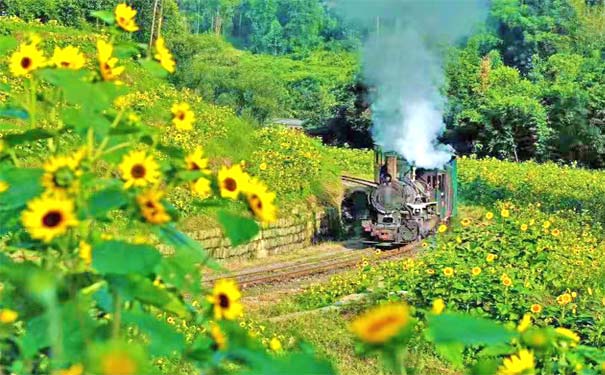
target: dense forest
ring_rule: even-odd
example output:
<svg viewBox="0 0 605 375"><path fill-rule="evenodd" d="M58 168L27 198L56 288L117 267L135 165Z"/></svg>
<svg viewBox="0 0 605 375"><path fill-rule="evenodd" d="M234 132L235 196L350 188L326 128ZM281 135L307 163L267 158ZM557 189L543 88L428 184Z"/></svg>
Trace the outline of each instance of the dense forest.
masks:
<svg viewBox="0 0 605 375"><path fill-rule="evenodd" d="M592 0L495 0L490 2L489 18L473 36L459 41L457 46L444 52L446 79L443 89L447 97L445 141L453 145L460 154L489 155L512 160L546 160L575 161L590 167L605 167L605 103L605 3ZM369 88L364 85L359 52L364 39L377 30L347 20L338 13L337 1L291 0L140 0L131 2L140 10L137 19L143 31L136 36L142 43L156 37L160 29L183 69L171 79L175 85L195 89L206 99L235 108L238 113L265 124L275 118L290 117L306 120L306 126L324 135L329 142L360 147L371 146ZM55 20L64 24L94 27L96 21L89 12L112 5L112 0L5 0L0 3L1 12L26 19Z"/></svg>

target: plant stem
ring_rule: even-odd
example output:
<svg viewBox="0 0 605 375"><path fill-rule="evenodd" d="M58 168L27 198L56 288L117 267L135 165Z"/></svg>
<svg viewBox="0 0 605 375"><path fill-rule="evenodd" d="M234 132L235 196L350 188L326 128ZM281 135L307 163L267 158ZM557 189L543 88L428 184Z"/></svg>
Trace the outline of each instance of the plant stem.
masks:
<svg viewBox="0 0 605 375"><path fill-rule="evenodd" d="M36 124L36 84L34 76L32 75L30 79L30 96L29 109L30 123L32 128L35 128Z"/></svg>
<svg viewBox="0 0 605 375"><path fill-rule="evenodd" d="M114 339L118 338L121 324L121 307L122 303L121 298L117 291L113 291L113 304L114 312L112 328L112 336Z"/></svg>

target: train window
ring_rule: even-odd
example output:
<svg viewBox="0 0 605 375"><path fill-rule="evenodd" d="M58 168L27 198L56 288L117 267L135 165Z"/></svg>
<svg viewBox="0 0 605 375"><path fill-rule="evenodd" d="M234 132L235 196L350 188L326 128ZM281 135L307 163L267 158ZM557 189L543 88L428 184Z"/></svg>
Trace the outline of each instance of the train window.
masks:
<svg viewBox="0 0 605 375"><path fill-rule="evenodd" d="M444 187L444 176L443 174L439 174L438 179L438 187L439 189L443 189Z"/></svg>

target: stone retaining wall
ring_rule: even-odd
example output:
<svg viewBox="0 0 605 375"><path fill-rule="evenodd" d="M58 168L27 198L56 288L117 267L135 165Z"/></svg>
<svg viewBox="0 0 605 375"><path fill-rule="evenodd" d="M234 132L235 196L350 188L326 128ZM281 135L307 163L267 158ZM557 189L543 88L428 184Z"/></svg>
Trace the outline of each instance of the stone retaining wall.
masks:
<svg viewBox="0 0 605 375"><path fill-rule="evenodd" d="M215 259L240 258L259 258L275 254L297 250L308 246L329 234L333 215L330 210L321 209L314 212L299 214L295 217L281 219L267 227L262 229L258 235L249 243L235 247L231 246L229 240L223 236L220 228L192 232L188 233L193 239L199 241L204 247Z"/></svg>

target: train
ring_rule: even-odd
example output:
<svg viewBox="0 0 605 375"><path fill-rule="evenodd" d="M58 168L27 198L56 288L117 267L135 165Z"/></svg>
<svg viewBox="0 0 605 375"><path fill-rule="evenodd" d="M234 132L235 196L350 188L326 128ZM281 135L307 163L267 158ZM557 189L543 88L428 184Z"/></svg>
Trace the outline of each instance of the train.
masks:
<svg viewBox="0 0 605 375"><path fill-rule="evenodd" d="M414 242L431 235L442 222L446 222L457 213L457 165L455 156L440 169L429 169L417 168L396 152L386 152L378 148L375 151L373 180L368 180L344 176L345 192L341 207L341 219L344 229L351 234L361 236L365 244L381 247L394 247Z"/></svg>

